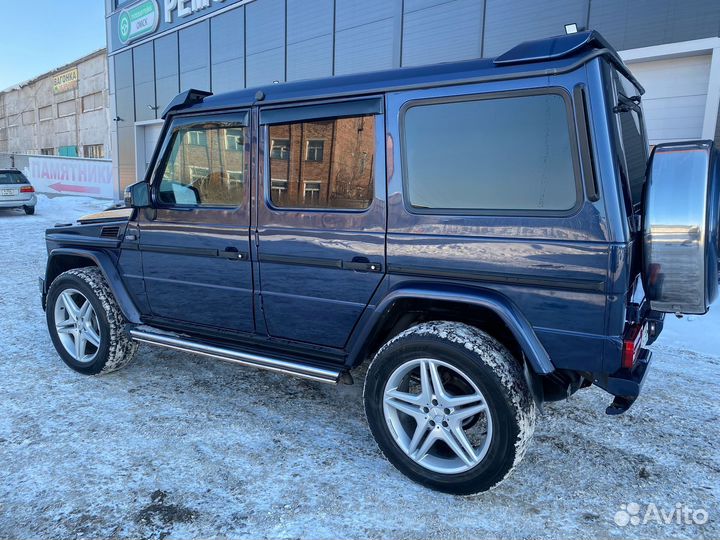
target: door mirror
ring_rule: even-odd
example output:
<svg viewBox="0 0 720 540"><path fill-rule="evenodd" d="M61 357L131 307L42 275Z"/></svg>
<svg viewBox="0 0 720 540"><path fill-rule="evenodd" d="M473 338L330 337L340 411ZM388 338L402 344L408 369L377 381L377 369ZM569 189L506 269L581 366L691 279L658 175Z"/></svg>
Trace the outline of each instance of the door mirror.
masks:
<svg viewBox="0 0 720 540"><path fill-rule="evenodd" d="M201 203L199 190L196 187L172 181L167 181L164 179L160 187L159 196L159 202L174 205L193 206L197 206Z"/></svg>
<svg viewBox="0 0 720 540"><path fill-rule="evenodd" d="M130 185L124 190L124 201L126 207L138 208L149 207L150 205L150 191L148 182L141 181Z"/></svg>

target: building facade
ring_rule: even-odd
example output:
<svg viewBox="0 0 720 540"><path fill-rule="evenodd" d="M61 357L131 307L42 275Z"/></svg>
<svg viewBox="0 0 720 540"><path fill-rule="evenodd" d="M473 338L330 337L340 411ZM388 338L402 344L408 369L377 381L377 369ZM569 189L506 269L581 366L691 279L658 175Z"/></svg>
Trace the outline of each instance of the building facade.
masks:
<svg viewBox="0 0 720 540"><path fill-rule="evenodd" d="M621 54L648 91L643 99L650 143L661 141L720 137L718 110L720 102L720 1L711 0L363 0L106 0L111 105L114 172L121 189L143 176L160 131L162 110L173 96L189 87L220 92L272 83L474 58L496 56L522 41L564 33L566 23L600 31ZM288 172L272 177L278 196L293 197L318 189L316 197L331 197L334 188L322 184L323 172L292 172L293 147L299 164L318 165L302 153L332 152L328 135L307 135L298 127L287 127L286 132L276 134L276 161L286 151Z"/></svg>
<svg viewBox="0 0 720 540"><path fill-rule="evenodd" d="M8 89L0 93L0 153L11 154L35 154L98 158L107 158L111 156L110 135L109 83L106 49L101 49L78 60Z"/></svg>

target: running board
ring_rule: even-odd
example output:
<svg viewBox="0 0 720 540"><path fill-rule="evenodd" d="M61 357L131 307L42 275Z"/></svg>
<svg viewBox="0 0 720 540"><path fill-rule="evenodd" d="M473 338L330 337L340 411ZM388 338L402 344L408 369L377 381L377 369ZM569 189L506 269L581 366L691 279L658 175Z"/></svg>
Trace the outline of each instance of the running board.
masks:
<svg viewBox="0 0 720 540"><path fill-rule="evenodd" d="M135 328L129 330L130 335L135 341L201 355L237 364L295 376L326 383L337 384L341 378L342 372L335 370L315 367L260 355L201 343L164 331L153 332L145 325L142 330Z"/></svg>

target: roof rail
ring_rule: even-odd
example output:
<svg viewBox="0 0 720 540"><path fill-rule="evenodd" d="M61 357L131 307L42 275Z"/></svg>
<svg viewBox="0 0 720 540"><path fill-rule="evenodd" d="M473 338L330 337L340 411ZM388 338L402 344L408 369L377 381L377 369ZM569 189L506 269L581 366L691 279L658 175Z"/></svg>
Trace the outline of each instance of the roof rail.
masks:
<svg viewBox="0 0 720 540"><path fill-rule="evenodd" d="M189 89L175 96L162 113L161 118L164 119L173 112L175 111L184 109L201 102L207 97L212 96L213 92L194 89Z"/></svg>

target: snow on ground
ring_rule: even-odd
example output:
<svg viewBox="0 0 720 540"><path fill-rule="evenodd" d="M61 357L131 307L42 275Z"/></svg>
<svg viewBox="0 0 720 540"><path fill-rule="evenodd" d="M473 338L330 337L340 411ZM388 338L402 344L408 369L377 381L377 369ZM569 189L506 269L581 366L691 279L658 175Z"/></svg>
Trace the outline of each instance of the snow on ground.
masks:
<svg viewBox="0 0 720 540"><path fill-rule="evenodd" d="M720 537L720 457L716 448L720 439L720 340L716 315L668 322L667 331L655 346L655 360L642 397L627 414L615 418L603 414L610 397L595 388L577 393L569 402L546 405L527 456L508 481L490 493L464 498L431 492L407 480L382 458L366 426L361 404L362 372L353 386L333 387L224 364L178 352L141 347L137 361L124 370L98 379L77 374L65 367L50 344L36 282L45 265L44 228L105 207L107 202L80 198L40 198L36 216L0 210L0 265L3 285L0 302L0 538L172 537L373 538L715 538ZM707 510L710 520L703 525L649 523L619 527L613 517L628 503L653 504L668 514L679 504Z"/></svg>

